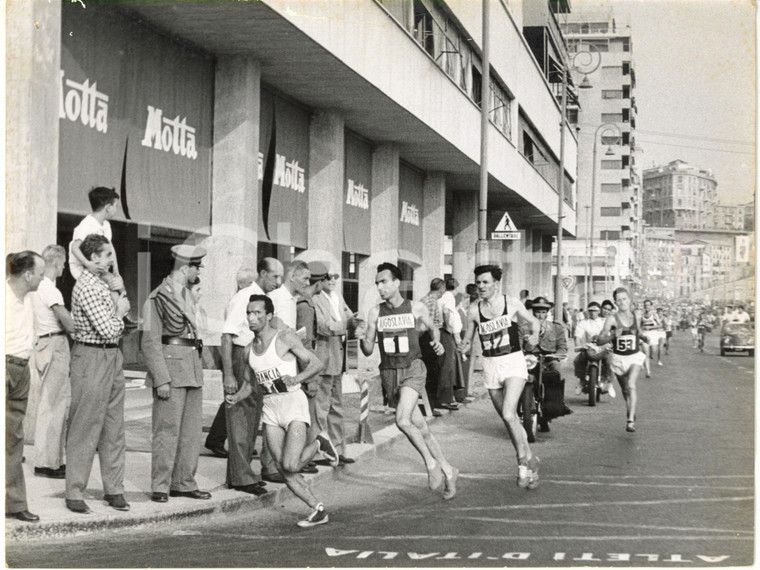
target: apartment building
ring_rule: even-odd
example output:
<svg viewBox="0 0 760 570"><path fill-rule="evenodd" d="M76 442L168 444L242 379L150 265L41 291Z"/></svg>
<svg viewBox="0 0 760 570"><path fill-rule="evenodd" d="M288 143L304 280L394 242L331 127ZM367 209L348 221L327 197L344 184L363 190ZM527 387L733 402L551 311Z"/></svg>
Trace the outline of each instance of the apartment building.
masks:
<svg viewBox="0 0 760 570"><path fill-rule="evenodd" d="M422 297L431 278L450 272L463 284L471 281L477 238L481 104L489 107L488 224L492 228L507 210L522 238L490 244L505 269L506 287L548 294L552 291L551 244L557 233L558 178L566 183L564 229L567 238L575 233L576 135L566 129L564 171L560 177L560 108L553 84L522 33L524 8L534 1L549 18L532 25L556 27L554 1L530 0L491 1L491 93L481 93L483 45L481 3L468 0L348 0L337 2L266 0L254 2L128 2L86 3L31 0L7 5L7 139L7 250L40 249L51 242L66 245L78 220L90 211L85 193L95 185L114 186L121 194L120 214L112 223L120 266L135 311L169 268L171 245L187 241L207 248L203 304L213 328L220 323L239 265L271 254L286 262L296 258L328 260L342 275L343 292L353 309L363 313L375 302L374 267L385 260L401 265L406 296ZM60 287L65 291L73 285L67 272ZM451 252L444 251L445 235L451 240Z"/></svg>
<svg viewBox="0 0 760 570"><path fill-rule="evenodd" d="M669 227L680 229L716 229L717 183L711 171L692 166L682 160L675 160L665 165L643 170L643 193L642 208L644 221L652 226ZM725 225L724 210L720 209L721 214L718 218L721 225ZM729 223L733 224L733 216Z"/></svg>
<svg viewBox="0 0 760 570"><path fill-rule="evenodd" d="M578 87L576 105L571 105L570 118L578 132L577 235L575 240L568 240L563 261L563 273L575 276L576 288L569 296L572 304L580 306L609 294L616 286L633 284L639 279L635 253L638 247L639 181L635 168L636 86L632 31L629 22L611 13L573 12L565 15L560 26L567 43L574 84Z"/></svg>

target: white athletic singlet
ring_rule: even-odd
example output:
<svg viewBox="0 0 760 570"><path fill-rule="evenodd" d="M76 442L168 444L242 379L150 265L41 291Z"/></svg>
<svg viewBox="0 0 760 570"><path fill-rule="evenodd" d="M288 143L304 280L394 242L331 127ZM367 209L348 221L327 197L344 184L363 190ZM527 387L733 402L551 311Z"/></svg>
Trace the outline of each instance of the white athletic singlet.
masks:
<svg viewBox="0 0 760 570"><path fill-rule="evenodd" d="M297 361L294 355L290 353L283 359L278 354L276 348L276 341L281 331L278 331L262 355L257 355L253 350L252 344L249 354L248 361L254 374L255 380L261 388L264 395L283 393L290 391L302 390L299 384L288 386L280 379L284 376L294 377L298 374Z"/></svg>

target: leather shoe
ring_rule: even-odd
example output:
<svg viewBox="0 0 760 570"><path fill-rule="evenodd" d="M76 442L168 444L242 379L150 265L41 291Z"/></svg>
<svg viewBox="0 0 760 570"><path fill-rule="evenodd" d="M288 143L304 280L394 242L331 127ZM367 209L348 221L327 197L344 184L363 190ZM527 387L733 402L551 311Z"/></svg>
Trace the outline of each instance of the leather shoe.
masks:
<svg viewBox="0 0 760 570"><path fill-rule="evenodd" d="M65 465L55 469L44 467L35 467L34 472L35 476L45 477L49 478L58 479L64 479L66 475Z"/></svg>
<svg viewBox="0 0 760 570"><path fill-rule="evenodd" d="M13 518L20 521L27 522L37 522L41 519L39 516L28 511L24 510L25 511L21 511L13 513L6 513L6 518Z"/></svg>
<svg viewBox="0 0 760 570"><path fill-rule="evenodd" d="M228 457L228 453L226 449L222 446L218 446L212 447L206 446L207 449L212 452L212 454L216 456L217 457L223 458L227 458Z"/></svg>
<svg viewBox="0 0 760 570"><path fill-rule="evenodd" d="M104 500L108 505L117 510L124 511L130 510L130 506L127 502L122 494L118 494L112 495L106 494L104 496Z"/></svg>
<svg viewBox="0 0 760 570"><path fill-rule="evenodd" d="M65 502L67 508L73 512L81 514L87 514L91 512L89 507L84 500L72 500L66 499Z"/></svg>
<svg viewBox="0 0 760 570"><path fill-rule="evenodd" d="M284 484L285 480L282 475L278 473L272 474L262 474L261 476L263 481L271 483L275 483Z"/></svg>
<svg viewBox="0 0 760 570"><path fill-rule="evenodd" d="M233 486L232 488L239 491L246 493L253 494L257 496L265 495L268 492L262 483L255 483L253 484L238 486Z"/></svg>
<svg viewBox="0 0 760 570"><path fill-rule="evenodd" d="M352 464L356 462L356 460L352 458L347 457L343 455L339 455L339 464Z"/></svg>
<svg viewBox="0 0 760 570"><path fill-rule="evenodd" d="M154 502L160 503L164 503L168 502L168 495L167 493L157 492L153 492L151 496L151 500Z"/></svg>
<svg viewBox="0 0 760 570"><path fill-rule="evenodd" d="M315 464L316 463L310 462L302 468L300 472L306 474L317 474L319 470Z"/></svg>
<svg viewBox="0 0 760 570"><path fill-rule="evenodd" d="M452 411L460 410L459 409L459 407L457 403L441 403L438 407Z"/></svg>
<svg viewBox="0 0 760 570"><path fill-rule="evenodd" d="M442 417L443 414L439 411L435 409L433 409L432 414L433 417Z"/></svg>
<svg viewBox="0 0 760 570"><path fill-rule="evenodd" d="M196 489L192 491L182 491L170 490L169 496L174 497L185 497L189 498L202 500L206 500L211 498L211 494L207 492Z"/></svg>

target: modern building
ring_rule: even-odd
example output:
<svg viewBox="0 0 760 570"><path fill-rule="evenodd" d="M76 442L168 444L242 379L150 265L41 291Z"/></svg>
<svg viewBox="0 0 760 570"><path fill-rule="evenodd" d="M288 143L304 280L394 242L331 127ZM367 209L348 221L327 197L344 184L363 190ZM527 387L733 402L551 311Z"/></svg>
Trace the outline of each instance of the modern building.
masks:
<svg viewBox="0 0 760 570"><path fill-rule="evenodd" d="M661 227L670 227L680 229L716 229L720 226L724 226L726 222L724 217L719 217L720 223L716 225L717 182L710 171L691 166L683 160L676 160L664 165L643 170L643 189L642 210L644 221L649 225ZM733 224L733 216L729 223ZM718 229L734 229L721 227Z"/></svg>
<svg viewBox="0 0 760 570"><path fill-rule="evenodd" d="M405 274L404 293L417 299L424 294L431 278L444 274L444 256L449 254L450 272L463 284L472 281L477 235L480 146L480 105L488 104L488 222L492 228L509 211L522 239L491 243L495 259L504 264L506 287L551 294L551 243L557 232L558 178L566 185L563 227L568 238L575 233L576 135L566 128L564 170L560 175L560 110L555 88L522 32L524 12L548 16L531 27L556 27L553 4L568 9L566 2L531 0L490 3L490 93L482 93L482 3L468 0L348 0L337 2L266 0L254 2L53 2L30 0L7 5L7 249L41 249L49 243L67 244L78 220L90 211L85 194L94 185L114 186L121 194L121 214L112 222L121 270L135 312L170 267L170 246L187 241L207 247L203 302L211 328L218 331L238 266L272 254L283 260L320 258L341 269L344 294L352 308L363 314L376 299L374 269L382 261L398 262ZM444 253L445 235L451 239L451 253ZM61 288L72 288L67 273Z"/></svg>
<svg viewBox="0 0 760 570"><path fill-rule="evenodd" d="M575 241L568 241L563 261L563 273L575 276L575 290L569 293L570 304L580 306L609 295L616 286L633 284L638 278L635 252L638 247L639 186L635 168L636 86L632 31L629 22L611 13L575 11L564 16L561 27L568 46L574 84L578 86L576 104L571 106L570 117L578 131L577 236Z"/></svg>

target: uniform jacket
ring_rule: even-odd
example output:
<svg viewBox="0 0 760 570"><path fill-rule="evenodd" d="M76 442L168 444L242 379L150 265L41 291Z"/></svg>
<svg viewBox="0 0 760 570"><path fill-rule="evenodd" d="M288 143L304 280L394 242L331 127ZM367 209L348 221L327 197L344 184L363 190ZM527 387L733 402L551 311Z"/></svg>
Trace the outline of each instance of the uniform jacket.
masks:
<svg viewBox="0 0 760 570"><path fill-rule="evenodd" d="M538 347L539 351L532 351L547 354L555 354L562 356L567 355L567 332L566 328L563 324L547 321L545 321L545 330L539 334L539 343Z"/></svg>
<svg viewBox="0 0 760 570"><path fill-rule="evenodd" d="M335 319L331 307L331 303L326 294L323 292L312 297L316 311L317 327L317 335L315 349L317 356L325 365L322 375L340 375L344 370L344 338L347 333L348 322L352 318L353 313L340 295L340 313L343 317L339 320Z"/></svg>
<svg viewBox="0 0 760 570"><path fill-rule="evenodd" d="M173 280L166 278L149 296L143 308L143 318L141 347L148 370L146 386L155 387L170 383L173 388L192 387L201 387L203 383L203 374L199 351L192 346L168 345L162 344L162 336L167 335L162 321L156 309L156 295L161 288L167 293L171 293L178 305L182 308L189 319L194 319L196 308L190 293L185 287L181 287ZM191 325L186 324L183 332L178 336L190 339L194 338Z"/></svg>

